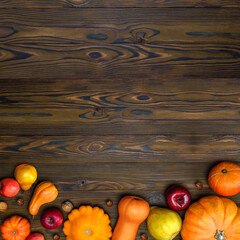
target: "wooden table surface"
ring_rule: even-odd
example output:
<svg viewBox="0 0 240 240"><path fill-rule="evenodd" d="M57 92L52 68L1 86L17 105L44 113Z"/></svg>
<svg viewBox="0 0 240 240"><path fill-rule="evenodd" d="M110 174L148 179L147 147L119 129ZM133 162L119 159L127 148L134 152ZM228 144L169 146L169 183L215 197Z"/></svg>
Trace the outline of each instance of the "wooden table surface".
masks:
<svg viewBox="0 0 240 240"><path fill-rule="evenodd" d="M55 183L59 191L57 200L47 205L60 207L63 200L71 200L76 208L85 203L100 206L109 214L113 228L118 217L117 206L122 196L129 194L145 198L150 205L165 206L164 192L169 185L177 183L189 188L194 202L202 196L213 194L207 183L207 175L213 165L225 159L240 164L240 4L239 0L158 0L154 1L140 0L123 0L119 1L105 0L2 0L0 4L0 178L13 177L14 168L21 163L30 163L36 167L38 172L38 180L30 190L25 192L21 191L17 196L10 199L0 198L9 204L9 210L5 213L0 213L0 222L15 213L30 218L32 230L44 233L46 240L52 239L52 233L60 232L61 239L66 239L61 228L45 232L39 221L44 206L34 220L28 214L27 207L34 188L39 181L48 180ZM140 227L136 239L140 240L141 233L146 233L151 240L145 221ZM15 201L19 198L24 199L24 206L18 206ZM230 198L240 205L240 194ZM202 182L203 190L196 189L195 182ZM113 201L113 207L106 206L107 200Z"/></svg>

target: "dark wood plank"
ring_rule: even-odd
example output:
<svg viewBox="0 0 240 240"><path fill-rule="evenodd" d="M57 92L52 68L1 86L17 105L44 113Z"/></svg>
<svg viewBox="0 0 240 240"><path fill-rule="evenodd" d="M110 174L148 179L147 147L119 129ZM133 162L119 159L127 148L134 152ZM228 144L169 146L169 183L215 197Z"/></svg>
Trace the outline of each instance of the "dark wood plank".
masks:
<svg viewBox="0 0 240 240"><path fill-rule="evenodd" d="M67 162L72 164L77 163L110 162L144 162L167 162L171 163L180 161L187 162L207 162L223 158L231 160L239 155L240 137L237 135L166 135L159 136L155 135L143 135L139 136L131 135L110 136L104 135L102 136L38 136L32 136L20 137L16 136L0 137L0 153L1 163L5 164L7 163L12 164L23 159L30 159L33 164L40 162L44 164L49 162L58 164Z"/></svg>
<svg viewBox="0 0 240 240"><path fill-rule="evenodd" d="M2 59L0 66L1 74L0 78L14 78L17 76L20 78L29 78L33 77L50 78L88 77L101 78L113 76L119 78L127 77L132 78L170 77L171 78L177 77L181 78L186 77L205 78L209 77L226 78L235 78L239 77L240 71L240 66L239 62L240 50L238 45L230 45L218 46L212 45L208 46L204 45L184 45L178 44L176 45L163 45L159 46L147 45L106 45L99 47L94 46L82 47L73 47L76 49L62 51L46 49L40 49L33 46L17 46L1 45ZM134 71L137 67L138 71Z"/></svg>
<svg viewBox="0 0 240 240"><path fill-rule="evenodd" d="M167 106L159 108L150 108L138 107L134 108L124 107L108 107L99 109L94 107L70 108L0 108L0 123L1 135L70 135L87 134L94 135L98 134L102 135L107 134L188 134L211 134L215 133L222 134L239 134L240 128L239 124L240 118L239 111L239 107L219 106L218 107L204 106L191 107L187 106Z"/></svg>
<svg viewBox="0 0 240 240"><path fill-rule="evenodd" d="M125 0L117 1L103 0L105 1L95 0L96 1L90 0L53 0L49 1L45 0L30 0L32 1L20 0L16 1L12 0L5 0L0 3L0 8L11 8L15 7L20 8L35 8L42 7L46 8L79 7L83 8L86 7L102 7L109 8L116 7L114 8L137 7L141 8L156 7L162 8L171 7L239 7L239 0L227 0L223 1L219 0L209 0L205 1L201 0L200 1L196 0L174 0L170 1L166 0L153 1L141 0L133 0L129 1Z"/></svg>
<svg viewBox="0 0 240 240"><path fill-rule="evenodd" d="M2 34L0 64L1 78L32 78L53 78L70 77L93 78L121 77L135 78L198 77L218 77L239 77L239 31L240 13L238 9L203 9L178 9L173 11L168 9L153 9L131 9L125 10L107 9L68 9L64 10L60 9L49 10L45 9L13 10L1 10L0 19Z"/></svg>
<svg viewBox="0 0 240 240"><path fill-rule="evenodd" d="M38 171L38 181L44 180L53 181L55 182L59 190L65 192L65 198L67 193L78 194L78 192L114 192L120 194L128 193L131 191L158 191L163 193L169 185L177 183L182 184L193 191L193 193L199 192L195 185L196 181L202 182L204 189L208 189L207 178L208 173L213 165L220 161L209 159L208 163L204 162L183 162L179 158L179 162L169 163L166 162L138 163L131 162L127 163L78 163L72 164L67 162L58 164L52 163L43 163L39 162L34 164ZM8 164L2 163L1 166L1 176L3 177L12 175L15 166L20 164L16 162L16 164L11 164L11 169ZM239 162L236 157L235 162L239 165ZM25 162L31 163L31 159Z"/></svg>
<svg viewBox="0 0 240 240"><path fill-rule="evenodd" d="M117 106L121 107L126 106L157 106L169 104L175 105L179 101L181 105L192 105L196 103L198 105L233 105L238 104L238 96L240 92L240 78L196 78L158 78L149 78L145 79L129 78L109 78L100 79L90 78L81 78L73 79L69 78L63 79L43 79L39 78L25 79L18 78L12 79L0 79L0 85L1 107L5 103L9 106L16 105L31 106L31 102L39 106L54 106L58 105L62 107L66 104L82 106Z"/></svg>
<svg viewBox="0 0 240 240"><path fill-rule="evenodd" d="M160 83L156 86L151 80L145 81L148 89L138 81L129 81L128 89L125 88L124 80L122 86L119 82L119 89L115 89L111 85L112 81L102 81L102 86L99 82L99 87L95 86L96 90L86 89L80 89L83 85L76 85L76 89L67 91L53 89L49 83L40 83L33 79L35 89L37 85L41 86L46 84L47 90L41 90L34 92L34 89L31 91L22 90L22 88L18 89L12 85L14 92L7 92L3 89L6 88L10 89L11 85L4 86L4 80L0 94L0 107L32 107L33 104L39 108L46 107L59 107L63 108L82 107L96 107L99 112L103 110L102 107L145 107L178 106L187 106L191 107L202 106L214 106L219 107L236 106L240 106L240 84L236 84L232 91L226 92L221 92L217 89L210 90L208 85L204 90L198 89L198 91L196 86L192 89L180 86L178 81L174 81L177 85L175 88L170 85ZM34 85L30 85L25 87L30 87ZM191 80L187 80L186 84ZM169 89L165 88L169 85ZM212 80L217 84L217 81ZM106 85L109 85L108 90Z"/></svg>
<svg viewBox="0 0 240 240"><path fill-rule="evenodd" d="M83 44L93 45L122 44L144 44L158 45L174 43L213 43L219 45L223 43L239 43L240 37L239 8L223 9L219 8L195 9L154 9L150 8L144 9L135 8L121 9L94 9L0 9L0 17L1 43L7 44L11 46L17 46L28 45L37 49L62 50L73 50Z"/></svg>
<svg viewBox="0 0 240 240"><path fill-rule="evenodd" d="M0 92L0 107L30 107L34 106L40 108L45 107L49 108L54 107L68 108L77 107L96 107L100 113L103 107L146 107L179 106L189 106L189 108L199 106L217 106L215 107L239 106L240 102L240 79L200 79L196 80L188 79L176 79L171 81L147 79L146 80L130 79L126 80L122 79L101 79L97 80L73 79L64 80L56 79L49 79L45 80L33 79L27 80L20 79L4 80L0 80L1 87ZM32 83L34 80L34 86Z"/></svg>

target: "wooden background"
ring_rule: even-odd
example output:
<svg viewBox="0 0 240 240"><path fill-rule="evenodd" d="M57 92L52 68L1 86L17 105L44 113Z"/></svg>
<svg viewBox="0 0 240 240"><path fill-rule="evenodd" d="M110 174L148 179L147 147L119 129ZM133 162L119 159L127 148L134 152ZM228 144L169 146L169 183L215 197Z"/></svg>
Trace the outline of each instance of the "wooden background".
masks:
<svg viewBox="0 0 240 240"><path fill-rule="evenodd" d="M59 206L65 200L71 200L76 208L83 204L100 205L110 216L112 228L115 224L117 219L117 204L121 197L128 194L142 196L152 205L165 206L164 193L169 184L179 183L188 188L194 201L205 195L214 194L209 188L207 182L207 175L211 167L219 161L226 160L240 163L240 7L240 0L119 0L1 0L0 5L0 177L13 177L14 168L21 163L32 163L38 170L38 182L45 180L53 181L59 189L59 196L56 201L47 206ZM33 221L28 213L27 206L35 185L33 188L10 199L0 198L8 203L10 209L5 213L0 213L0 221L16 213L28 217L31 221L32 231L43 232L47 240L51 240L53 232L60 232L61 239L65 239L61 229L45 232L39 221L41 211ZM136 238L140 239L141 232L147 234L146 223L142 223ZM26 203L21 207L16 205L17 198L23 198ZM203 190L198 190L195 185L196 181L203 183ZM113 207L105 206L108 199L113 201ZM240 204L240 195L231 198Z"/></svg>

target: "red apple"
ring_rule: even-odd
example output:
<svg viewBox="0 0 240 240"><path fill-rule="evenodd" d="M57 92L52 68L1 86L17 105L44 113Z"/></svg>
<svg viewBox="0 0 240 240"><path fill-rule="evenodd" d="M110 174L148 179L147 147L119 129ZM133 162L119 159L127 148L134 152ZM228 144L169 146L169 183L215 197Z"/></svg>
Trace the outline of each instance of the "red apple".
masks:
<svg viewBox="0 0 240 240"><path fill-rule="evenodd" d="M46 210L45 211L41 218L41 223L44 228L49 229L53 229L57 228L62 224L63 220L63 216L60 210L56 208L51 208Z"/></svg>
<svg viewBox="0 0 240 240"><path fill-rule="evenodd" d="M5 178L0 181L0 195L4 197L10 198L14 196L19 192L20 188L19 183L15 180L11 178Z"/></svg>
<svg viewBox="0 0 240 240"><path fill-rule="evenodd" d="M185 188L181 186L177 185L172 185L166 192L166 201L168 206L172 209L176 211L179 211L184 210L190 205L191 201L191 196L188 190Z"/></svg>
<svg viewBox="0 0 240 240"><path fill-rule="evenodd" d="M38 233L30 233L30 235L28 235L28 237L24 240L45 240L44 236L42 235L44 234Z"/></svg>

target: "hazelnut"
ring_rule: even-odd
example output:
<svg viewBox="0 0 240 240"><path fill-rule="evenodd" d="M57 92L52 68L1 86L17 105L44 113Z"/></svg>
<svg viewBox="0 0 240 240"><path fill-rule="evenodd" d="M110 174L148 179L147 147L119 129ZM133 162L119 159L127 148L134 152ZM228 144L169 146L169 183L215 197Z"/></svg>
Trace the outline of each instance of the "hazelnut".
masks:
<svg viewBox="0 0 240 240"><path fill-rule="evenodd" d="M203 186L202 183L198 182L194 185L200 190L204 187Z"/></svg>
<svg viewBox="0 0 240 240"><path fill-rule="evenodd" d="M140 238L141 236L141 240L147 240L148 238L149 237L145 234L141 234Z"/></svg>
<svg viewBox="0 0 240 240"><path fill-rule="evenodd" d="M17 201L17 205L20 206L22 206L24 203L23 199L18 199Z"/></svg>
<svg viewBox="0 0 240 240"><path fill-rule="evenodd" d="M114 204L113 203L111 200L108 200L106 203L107 206L110 207Z"/></svg>
<svg viewBox="0 0 240 240"><path fill-rule="evenodd" d="M67 213L71 212L73 208L73 204L69 201L66 201L62 203L62 207L63 211L67 212Z"/></svg>
<svg viewBox="0 0 240 240"><path fill-rule="evenodd" d="M61 237L57 234L54 234L53 236L53 240L59 240L60 238Z"/></svg>
<svg viewBox="0 0 240 240"><path fill-rule="evenodd" d="M5 202L0 202L0 212L6 212L8 208L8 204Z"/></svg>

